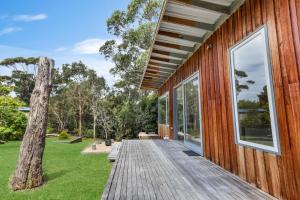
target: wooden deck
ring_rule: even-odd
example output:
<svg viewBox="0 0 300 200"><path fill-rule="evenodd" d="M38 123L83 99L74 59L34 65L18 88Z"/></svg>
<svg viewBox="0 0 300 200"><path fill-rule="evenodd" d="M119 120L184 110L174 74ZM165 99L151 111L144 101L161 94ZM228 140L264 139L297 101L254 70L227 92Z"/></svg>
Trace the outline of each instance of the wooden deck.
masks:
<svg viewBox="0 0 300 200"><path fill-rule="evenodd" d="M183 145L175 141L151 140L123 140L119 154L113 168L105 190L102 196L102 200L111 199L117 200L121 199L128 200L134 199L141 200L145 199L182 200L211 199L215 200L220 199L224 200L229 199L257 200L262 199L273 199L272 197L258 189L245 182L236 176L224 170L220 167L205 159L199 156L189 156L182 151L188 151Z"/></svg>

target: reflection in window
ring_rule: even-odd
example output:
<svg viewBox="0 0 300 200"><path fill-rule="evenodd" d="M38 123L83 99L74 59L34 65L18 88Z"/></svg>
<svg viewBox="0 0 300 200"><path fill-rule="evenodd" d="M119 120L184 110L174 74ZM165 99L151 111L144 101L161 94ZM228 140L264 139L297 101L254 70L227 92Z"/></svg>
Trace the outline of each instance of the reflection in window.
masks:
<svg viewBox="0 0 300 200"><path fill-rule="evenodd" d="M274 117L275 113L273 112L271 106L273 101L272 97L270 80L268 62L265 29L263 28L231 50L232 77L235 84L233 88L235 95L235 112L237 116L236 122L237 138L239 143L261 148L273 151L277 151L276 131Z"/></svg>
<svg viewBox="0 0 300 200"><path fill-rule="evenodd" d="M159 113L158 118L159 124L168 124L168 114L169 110L168 99L168 95L165 95L159 98L159 103L158 108L159 110L158 115Z"/></svg>
<svg viewBox="0 0 300 200"><path fill-rule="evenodd" d="M199 91L198 84L199 80L198 77L196 77L184 85L184 92L185 96L186 112L186 139L190 142L197 144L200 144L201 140L200 130L199 109Z"/></svg>
<svg viewBox="0 0 300 200"><path fill-rule="evenodd" d="M183 104L183 87L182 85L175 89L176 96L176 100L177 106L176 105L177 110L176 114L178 115L176 117L177 121L177 139L179 140L183 140L184 138L184 121Z"/></svg>

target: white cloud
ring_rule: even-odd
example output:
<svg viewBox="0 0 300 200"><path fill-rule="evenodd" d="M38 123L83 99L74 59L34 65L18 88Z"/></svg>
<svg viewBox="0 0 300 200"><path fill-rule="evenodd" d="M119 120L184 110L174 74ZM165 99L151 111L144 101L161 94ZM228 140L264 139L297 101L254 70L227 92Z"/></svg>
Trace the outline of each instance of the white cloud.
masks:
<svg viewBox="0 0 300 200"><path fill-rule="evenodd" d="M18 32L22 30L22 28L18 27L9 27L5 28L1 30L0 31L0 37L2 35L9 34L14 32Z"/></svg>
<svg viewBox="0 0 300 200"><path fill-rule="evenodd" d="M99 53L99 48L107 41L103 39L94 38L90 38L83 41L79 42L75 44L73 49L71 50L74 52L80 54L95 54Z"/></svg>
<svg viewBox="0 0 300 200"><path fill-rule="evenodd" d="M61 47L54 50L54 51L58 52L62 52L67 50L69 48L65 47Z"/></svg>
<svg viewBox="0 0 300 200"><path fill-rule="evenodd" d="M16 21L23 21L28 22L33 21L44 20L48 18L49 17L45 14L41 13L42 14L32 15L18 15L13 18L15 22Z"/></svg>

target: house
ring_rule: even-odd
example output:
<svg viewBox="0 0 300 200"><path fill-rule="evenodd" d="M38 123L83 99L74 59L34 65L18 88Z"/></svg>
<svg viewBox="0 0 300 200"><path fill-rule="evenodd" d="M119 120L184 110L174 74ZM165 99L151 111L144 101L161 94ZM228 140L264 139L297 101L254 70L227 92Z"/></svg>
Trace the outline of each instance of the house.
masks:
<svg viewBox="0 0 300 200"><path fill-rule="evenodd" d="M165 0L161 13L147 65L140 85L141 89L158 91L159 97L159 133L161 137L181 141L186 146L211 161L269 194L280 199L300 199L300 83L300 1L294 0Z"/></svg>
<svg viewBox="0 0 300 200"><path fill-rule="evenodd" d="M30 107L19 107L17 110L25 114L27 116L25 117L29 117Z"/></svg>

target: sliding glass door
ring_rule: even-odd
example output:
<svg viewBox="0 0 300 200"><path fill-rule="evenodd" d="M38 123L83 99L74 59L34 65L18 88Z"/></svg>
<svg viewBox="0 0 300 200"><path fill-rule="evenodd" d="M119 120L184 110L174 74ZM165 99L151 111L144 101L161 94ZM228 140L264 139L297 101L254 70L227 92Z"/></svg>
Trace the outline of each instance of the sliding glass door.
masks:
<svg viewBox="0 0 300 200"><path fill-rule="evenodd" d="M173 105L177 105L173 108L175 109L175 114L174 118L175 124L174 122L175 128L174 126L175 134L175 139L182 141L184 140L184 116L183 105L184 101L183 94L183 87L181 84L179 87L175 88L174 93L174 98L176 103Z"/></svg>
<svg viewBox="0 0 300 200"><path fill-rule="evenodd" d="M174 89L174 105L175 133L178 139L184 138L184 144L189 148L203 156L201 124L200 109L200 97L199 93L200 91L199 82L199 78L198 73L186 80L180 85Z"/></svg>
<svg viewBox="0 0 300 200"><path fill-rule="evenodd" d="M184 85L184 96L185 104L184 102L185 116L185 142L194 149L196 147L198 152L202 147L202 140L200 128L200 123L199 94L199 81L198 76L194 77L193 77L187 81Z"/></svg>

